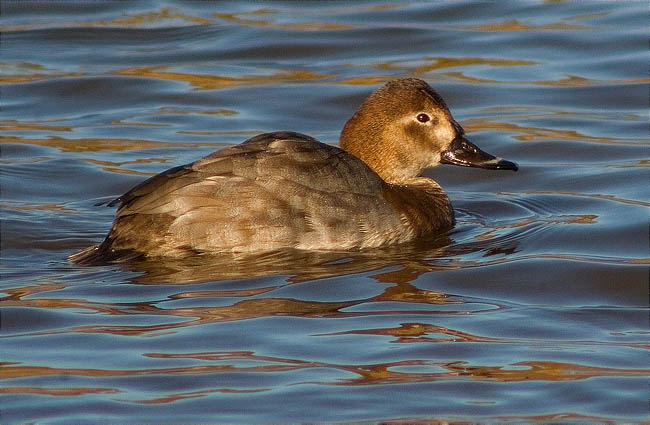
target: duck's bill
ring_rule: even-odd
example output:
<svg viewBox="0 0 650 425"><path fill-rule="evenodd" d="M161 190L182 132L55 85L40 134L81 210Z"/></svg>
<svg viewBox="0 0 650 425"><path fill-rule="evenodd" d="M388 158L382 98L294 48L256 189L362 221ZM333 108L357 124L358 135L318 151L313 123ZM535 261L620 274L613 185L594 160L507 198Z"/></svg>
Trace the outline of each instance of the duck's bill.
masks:
<svg viewBox="0 0 650 425"><path fill-rule="evenodd" d="M463 137L457 137L452 143L449 149L442 153L440 163L471 167L499 170L509 170L518 171L518 164L496 157L483 151Z"/></svg>

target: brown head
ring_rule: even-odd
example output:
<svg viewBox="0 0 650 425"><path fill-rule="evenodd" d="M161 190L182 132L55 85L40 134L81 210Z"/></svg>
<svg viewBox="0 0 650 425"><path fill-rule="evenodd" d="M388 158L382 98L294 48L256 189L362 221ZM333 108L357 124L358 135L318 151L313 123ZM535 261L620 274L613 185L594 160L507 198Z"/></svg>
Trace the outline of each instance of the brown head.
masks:
<svg viewBox="0 0 650 425"><path fill-rule="evenodd" d="M443 99L424 80L413 78L406 78L390 81L369 96L345 125L341 134L340 143L343 149L361 159L387 182L397 184L404 184L418 176L426 169L442 163L491 169L502 169L517 170L517 164L493 156L482 151L464 137L464 130L453 118Z"/></svg>

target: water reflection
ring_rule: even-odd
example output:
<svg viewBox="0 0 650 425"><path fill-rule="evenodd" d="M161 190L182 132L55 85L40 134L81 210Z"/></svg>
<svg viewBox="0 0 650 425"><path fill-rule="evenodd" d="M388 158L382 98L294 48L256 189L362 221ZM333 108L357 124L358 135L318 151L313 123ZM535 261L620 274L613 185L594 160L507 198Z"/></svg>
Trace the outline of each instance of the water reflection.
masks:
<svg viewBox="0 0 650 425"><path fill-rule="evenodd" d="M2 69L2 76L0 76L0 84L21 84L31 82L68 77L81 77L85 75L80 72L65 72L48 67L41 64L30 62L12 63L4 62L0 62L0 69Z"/></svg>
<svg viewBox="0 0 650 425"><path fill-rule="evenodd" d="M465 379L505 382L532 381L577 381L597 377L650 377L650 371L644 369L595 367L578 364L543 361L524 361L505 366L471 366L464 362L441 363L425 360L409 360L386 363L348 365L255 355L250 352L206 352L177 354L163 353L145 353L146 357L160 359L190 359L203 361L208 364L179 367L126 370L84 369L57 368L6 364L0 364L1 376L5 379L23 377L37 377L61 375L87 377L112 377L162 375L208 375L238 372L259 374L285 372L317 368L338 370L354 376L333 381L304 381L299 384L360 386L410 383ZM262 365L247 366L236 365L241 361L253 361ZM407 368L436 371L408 372L399 371ZM174 401L175 397L171 396L166 400ZM94 391L105 392L103 388ZM211 391L224 391L224 388ZM259 388L255 391L265 391Z"/></svg>
<svg viewBox="0 0 650 425"><path fill-rule="evenodd" d="M234 423L364 423L370 419L391 425L511 422L647 423L648 327L647 151L647 14L635 2L492 2L391 2L319 3L171 2L88 2L65 6L46 2L3 2L1 21L3 116L0 125L2 180L1 386L3 423L200 423L207 416ZM201 256L183 259L148 259L85 268L66 262L66 256L101 240L112 221L113 209L92 206L115 197L147 176L264 131L291 128L334 143L342 123L373 87L397 76L422 76L446 94L456 115L480 145L522 162L520 174L497 176L441 167L433 172L454 203L459 224L445 237L390 249L342 253L275 252L253 256Z"/></svg>
<svg viewBox="0 0 650 425"><path fill-rule="evenodd" d="M463 126L468 132L487 131L493 131L497 130L506 133L516 133L512 138L523 141L558 140L575 140L581 142L585 141L595 143L611 144L616 143L628 143L643 144L647 142L645 139L623 138L615 137L600 137L587 135L575 130L564 130L539 127L527 126L510 122L503 122L503 118L489 118L485 118L471 119L463 121ZM534 117L518 117L518 119L532 119Z"/></svg>
<svg viewBox="0 0 650 425"><path fill-rule="evenodd" d="M212 323L237 321L276 316L335 318L409 314L414 315L436 315L475 314L507 308L503 305L487 302L476 303L443 293L419 288L412 283L421 276L439 270L449 270L460 266L444 259L448 252L450 241L446 236L435 239L402 246L351 253L332 253L288 250L254 255L209 255L178 259L141 259L124 262L119 266L142 275L132 278L131 283L150 285L185 285L213 281L225 281L263 276L284 275L282 279L265 286L204 290L185 290L167 295L167 301L141 301L129 304L96 302L73 298L35 298L31 295L65 289L65 284L51 284L5 289L6 297L0 299L2 306L11 307L59 309L80 309L108 315L130 315L163 316L172 318L172 322L149 324L125 325L89 325L29 334L78 333L101 333L126 336L161 335L171 330ZM273 296L272 292L288 284L376 271L368 277L385 287L378 295L339 302L326 302ZM217 298L224 298L229 302L222 306L167 307L166 302L178 300L203 300L212 305ZM482 249L481 245L476 245L475 250ZM463 251L471 250L466 245Z"/></svg>
<svg viewBox="0 0 650 425"><path fill-rule="evenodd" d="M558 340L541 342L535 339L526 337L516 338L499 338L477 335L442 326L425 323L402 323L399 327L393 328L363 329L316 335L320 336L355 335L368 335L391 336L396 338L390 342L403 344L418 343L481 343L527 345L541 347L552 347L565 346L575 350L577 347L594 346L625 347L650 351L650 343L641 342L635 343L622 342L582 341L570 341Z"/></svg>
<svg viewBox="0 0 650 425"><path fill-rule="evenodd" d="M355 26L341 23L314 22L294 23L280 23L267 19L250 19L250 17L267 16L272 16L276 11L272 9L259 9L253 12L233 13L215 13L211 16L215 18L242 25L276 29L294 30L321 31L343 30L356 28Z"/></svg>
<svg viewBox="0 0 650 425"><path fill-rule="evenodd" d="M447 236L440 237L394 247L353 252L305 251L291 249L253 254L243 254L233 253L196 255L186 258L157 258L135 259L122 265L131 271L142 273L142 275L133 279L133 283L150 284L181 283L185 284L219 280L227 280L249 278L260 276L287 275L287 281L292 283L360 273L390 267L399 267L404 275L394 275L393 283L404 282L406 278L413 279L422 274L444 268L449 268L449 264L436 264L433 259L442 258L447 254L445 249L451 242Z"/></svg>
<svg viewBox="0 0 650 425"><path fill-rule="evenodd" d="M320 80L332 77L334 75L318 73L314 71L306 70L293 70L289 69L277 70L272 74L266 75L234 76L225 76L202 74L197 74L165 71L169 67L161 66L151 66L147 67L123 69L116 72L118 75L133 76L184 82L191 84L196 90L213 90L237 87L256 86L271 84L285 83L316 80Z"/></svg>
<svg viewBox="0 0 650 425"><path fill-rule="evenodd" d="M14 25L4 25L0 26L0 31L7 32L13 32L52 28L76 28L99 27L145 27L165 25L175 26L198 25L212 25L214 21L201 17L187 14L176 8L168 7L164 7L155 11L151 11L135 13L120 13L121 16L110 20L95 20L87 21L83 20L75 21L69 18L63 22L54 22L45 20L38 23Z"/></svg>
<svg viewBox="0 0 650 425"><path fill-rule="evenodd" d="M119 393L122 391L112 388L101 388L93 387L75 388L31 387L30 386L14 387L9 386L0 388L0 394L32 394L54 396L58 397L63 396L67 397L74 396L80 396L96 394L114 394Z"/></svg>
<svg viewBox="0 0 650 425"><path fill-rule="evenodd" d="M185 143L163 142L148 140L113 138L98 138L70 139L57 136L50 136L46 138L30 138L2 135L0 138L1 143L25 144L56 148L63 152L98 152L107 151L118 152L136 150L185 148L209 146L214 146L210 143L205 143L189 142Z"/></svg>

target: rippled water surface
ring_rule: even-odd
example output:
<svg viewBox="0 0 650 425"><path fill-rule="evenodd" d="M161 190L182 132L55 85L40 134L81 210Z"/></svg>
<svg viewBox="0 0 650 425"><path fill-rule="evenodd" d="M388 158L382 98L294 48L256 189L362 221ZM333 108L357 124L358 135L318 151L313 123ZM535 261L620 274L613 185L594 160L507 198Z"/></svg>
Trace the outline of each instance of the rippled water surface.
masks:
<svg viewBox="0 0 650 425"><path fill-rule="evenodd" d="M68 2L6 1L2 2L1 109L2 234L0 420L4 424L168 423L454 423L458 422L649 423L648 243L649 189L647 1L451 2ZM426 172L446 189L456 210L458 225L446 235L407 246L351 253L282 252L247 258L199 257L183 260L91 267L71 265L66 256L101 240L111 225L115 209L95 204L115 198L147 177L265 131L292 129L336 145L341 127L361 101L382 82L397 76L419 76L438 89L475 144L521 165L518 174L445 166Z"/></svg>

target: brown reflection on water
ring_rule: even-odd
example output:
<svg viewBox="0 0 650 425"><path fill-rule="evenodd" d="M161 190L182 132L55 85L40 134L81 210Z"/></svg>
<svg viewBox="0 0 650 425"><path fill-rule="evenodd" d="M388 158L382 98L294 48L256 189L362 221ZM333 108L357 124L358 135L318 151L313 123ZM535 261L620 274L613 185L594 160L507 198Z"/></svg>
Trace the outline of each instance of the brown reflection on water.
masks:
<svg viewBox="0 0 650 425"><path fill-rule="evenodd" d="M647 139L635 139L589 136L574 130L563 130L539 127L525 126L507 122L502 122L497 119L489 118L475 118L462 121L463 127L468 133L487 130L492 131L497 130L502 132L513 133L517 134L513 138L524 141L555 140L573 140L607 144L622 143L647 143Z"/></svg>
<svg viewBox="0 0 650 425"><path fill-rule="evenodd" d="M15 120L2 120L0 123L0 131L56 131L71 132L74 128L70 126L61 126L46 124L41 123L43 122L30 122Z"/></svg>
<svg viewBox="0 0 650 425"><path fill-rule="evenodd" d="M240 372L251 373L275 373L320 368L332 369L350 373L357 376L332 382L302 382L308 384L357 386L394 384L464 379L506 382L535 381L577 381L597 377L643 377L650 376L650 370L595 367L577 364L546 361L525 361L506 366L469 366L464 362L438 363L426 360L407 360L394 362L373 364L347 365L263 356L258 356L251 352L177 353L146 353L146 357L162 359L191 359L214 362L249 360L265 364L250 366L238 366L234 364L216 364L167 368L156 368L125 370L74 368L59 368L35 366L25 366L9 363L0 363L0 380L30 377L58 376L111 377L184 374L196 375ZM420 371L409 372L394 370L404 367ZM177 400L177 396L170 396L167 402ZM157 402L165 402L158 398Z"/></svg>
<svg viewBox="0 0 650 425"><path fill-rule="evenodd" d="M502 339L478 336L464 332L430 324L416 323L404 323L398 328L365 329L361 330L348 331L318 335L322 336L347 335L349 334L395 336L396 338L395 343L415 343L422 342L426 343L453 342L478 342L499 343L505 341ZM426 335L435 334L447 335L447 337L431 337Z"/></svg>
<svg viewBox="0 0 650 425"><path fill-rule="evenodd" d="M481 58L428 58L424 63L420 61L393 61L374 64L368 67L380 70L401 70L405 72L399 77L421 77L433 82L446 82L451 81L471 84L528 85L563 87L576 87L626 85L646 84L650 82L650 78L597 80L574 75L567 75L554 80L533 80L527 81L522 79L512 80L498 80L478 77L470 75L465 71L434 72L444 69L453 68L468 68L474 66L508 67L519 66L532 66L539 65L539 63L525 60ZM346 78L339 81L339 84L362 85L378 85L397 77L392 74ZM351 63L350 66L358 66Z"/></svg>
<svg viewBox="0 0 650 425"><path fill-rule="evenodd" d="M74 328L78 332L96 332L126 335L136 335L158 331L218 322L234 321L277 316L306 317L334 317L346 315L339 310L358 303L355 301L334 303L309 301L281 298L260 298L240 301L228 306L218 307L201 307L162 309L148 304L143 304L135 306L136 311L147 314L156 314L165 316L184 317L191 317L196 319L187 322L148 326L86 326Z"/></svg>
<svg viewBox="0 0 650 425"><path fill-rule="evenodd" d="M599 112L591 112L575 111L559 110L542 106L494 106L490 107L482 108L481 111L487 113L496 113L494 119L505 114L517 114L517 118L526 120L543 119L558 117L567 117L581 119L607 120L616 122L623 121L636 121L645 119L640 115L635 113L611 111Z"/></svg>
<svg viewBox="0 0 650 425"><path fill-rule="evenodd" d="M59 204L48 203L48 204L15 203L14 203L12 204L0 204L0 210L18 211L22 212L31 211L55 211L64 214L75 214L80 212L75 209Z"/></svg>
<svg viewBox="0 0 650 425"><path fill-rule="evenodd" d="M110 388L84 387L85 388L55 388L33 387L2 387L0 390L0 394L32 394L54 396L81 396L95 394L111 394L120 393L121 391L116 389Z"/></svg>
<svg viewBox="0 0 650 425"><path fill-rule="evenodd" d="M430 257L421 256L427 252L414 247L420 254L419 258L411 254L406 246L400 256L389 253L399 251L400 247L374 253L358 253L359 257L307 252L300 253L304 258L319 259L313 263L297 262L295 256L281 256L279 265L270 261L261 270L252 270L267 276L272 269L275 273L286 273L289 269L283 268L286 260L306 274L279 280L277 284L260 288L242 289L182 291L168 296L167 301L141 302L126 304L117 304L90 302L82 299L26 297L37 293L65 289L63 285L44 288L11 289L6 292L10 295L0 301L2 305L19 307L57 309L63 308L88 310L107 315L129 315L162 316L170 318L171 323L148 323L138 320L138 325L84 325L67 329L41 332L45 334L74 332L83 333L102 333L129 336L154 336L187 327L213 323L279 316L328 318L333 317L361 317L375 315L416 314L432 315L479 314L485 311L492 311L505 307L495 304L483 303L475 305L439 292L420 289L410 283L423 274L446 268L430 263ZM248 299L243 298L263 295L294 281L311 281L319 277L339 276L365 271L396 267L397 269L378 273L370 277L382 285L387 285L379 295L342 302L326 302L273 297ZM191 258L189 263L179 263L179 267L184 266L183 278L196 271L202 279L209 276L214 280L223 280L223 276L215 276L224 264L217 264L217 269L213 269L215 263L209 258ZM166 302L186 299L205 299L208 306L164 308ZM446 305L445 309L413 309L401 303L429 305ZM188 267L193 262L196 267L198 259L206 262L215 273L201 274L205 269ZM210 306L215 298L233 297L232 304L216 307ZM373 303L396 303L391 310L373 310ZM162 263L168 266L170 261L144 261L139 266L159 267ZM248 275L257 263L246 261ZM368 306L358 311L345 309L359 305ZM440 248L431 248L429 255L440 254ZM152 275L146 276L146 283L151 283ZM381 257L382 253L390 257L391 262ZM158 281L159 273L153 281Z"/></svg>
<svg viewBox="0 0 650 425"><path fill-rule="evenodd" d="M474 66L481 66L504 67L535 65L539 62L523 60L489 58L475 57L428 57L416 63L403 61L391 61L373 65L374 68L382 70L405 70L418 75L432 71L448 68L452 68Z"/></svg>
<svg viewBox="0 0 650 425"><path fill-rule="evenodd" d="M607 341L579 341L549 340L541 342L538 340L522 338L496 338L477 335L441 326L423 323L403 323L399 327L393 328L365 329L338 332L327 334L320 334L316 336L357 335L369 335L392 336L397 338L391 342L396 343L478 343L533 345L542 347L555 346L568 346L572 347L583 346L625 347L635 349L650 350L650 344L644 343L611 342ZM446 335L445 337L439 336L430 336L431 334Z"/></svg>
<svg viewBox="0 0 650 425"><path fill-rule="evenodd" d="M489 380L502 382L525 381L574 381L597 377L613 376L624 377L635 377L650 376L650 370L605 368L592 367L575 364L550 362L520 362L507 367L475 366L465 366L465 362L456 362L444 364L417 360L390 363L358 366L323 365L320 367L332 367L358 374L359 378L345 380L334 385L368 385L391 384L422 382L467 378L474 380ZM400 372L390 369L403 366L412 367L435 368L444 369L440 372ZM511 367L517 368L511 371Z"/></svg>
<svg viewBox="0 0 650 425"><path fill-rule="evenodd" d="M560 195L574 197L585 197L590 198L599 199L633 205L650 207L650 202L646 202L642 201L623 198L618 197L614 195L598 194L589 194L572 192L562 191L526 191L520 193L531 195ZM501 195L511 196L515 195L514 193L506 192L496 192Z"/></svg>
<svg viewBox="0 0 650 425"><path fill-rule="evenodd" d="M157 174L150 172L144 172L136 170L121 168L126 165L140 164L157 163L164 164L175 159L174 158L168 157L156 157L154 158L144 158L135 160L118 162L112 161L100 160L89 158L78 158L77 160L99 166L104 170L109 172L121 174L139 175L148 177Z"/></svg>
<svg viewBox="0 0 650 425"><path fill-rule="evenodd" d="M4 289L3 292L8 294L7 296L0 298L0 307L23 307L45 309L73 309L88 310L97 313L112 315L120 315L127 314L122 308L111 304L93 302L81 299L51 298L25 298L39 293L55 291L64 289L68 286L62 284L52 283L18 288L12 288Z"/></svg>
<svg viewBox="0 0 650 425"><path fill-rule="evenodd" d="M616 425L621 423L619 421L604 417L590 416L567 412L565 413L542 415L520 416L500 416L499 420L512 423L558 423L562 424L566 423L589 424L605 424Z"/></svg>
<svg viewBox="0 0 650 425"><path fill-rule="evenodd" d="M469 30L481 32L508 32L531 31L567 31L590 30L596 29L596 27L580 24L564 22L558 22L549 24L537 25L527 23L517 19L513 20L508 20L493 24L486 25L468 26L462 28Z"/></svg>
<svg viewBox="0 0 650 425"><path fill-rule="evenodd" d="M133 76L160 79L171 81L179 81L188 83L197 90L213 90L236 87L254 86L285 83L292 83L304 81L322 80L333 77L333 74L323 74L308 70L277 70L274 74L264 75L242 76L222 76L163 71L169 68L168 66L148 66L146 67L124 69L116 72L120 75Z"/></svg>
<svg viewBox="0 0 650 425"><path fill-rule="evenodd" d="M55 291L66 288L66 285L58 283L45 283L43 284L14 288L7 288L2 290L2 292L8 294L7 296L0 298L0 302L4 302L17 301L24 297L41 293L46 292Z"/></svg>
<svg viewBox="0 0 650 425"><path fill-rule="evenodd" d="M261 389L239 390L223 388L219 389L215 389L178 393L163 397L141 400L134 400L130 399L121 401L125 401L140 404L163 404L195 398L203 397L207 395L215 393L232 394L244 394L268 391L270 389Z"/></svg>
<svg viewBox="0 0 650 425"><path fill-rule="evenodd" d="M563 17L559 19L559 21L548 24L536 25L517 19L507 20L500 22L480 25L464 26L459 28L473 31L484 32L501 32L540 31L568 31L597 30L596 26L574 23L578 21L607 16L612 12L597 12L595 13L583 14L575 16ZM551 2L562 2L565 0L551 0Z"/></svg>
<svg viewBox="0 0 650 425"><path fill-rule="evenodd" d="M141 26L152 23L158 23L163 21L172 20L181 21L186 24L199 25L209 25L214 23L211 20L197 16L193 16L182 13L179 9L170 7L164 7L159 10L151 12L144 12L136 14L124 14L124 17L115 19L108 21L92 21L78 24L81 26Z"/></svg>
<svg viewBox="0 0 650 425"><path fill-rule="evenodd" d="M336 23L318 22L284 23L279 23L269 19L250 19L249 17L265 16L269 17L279 12L269 8L263 8L251 12L231 13L213 13L212 17L234 23L242 25L276 29L291 30L314 31L322 31L343 30L356 28L355 26L347 24Z"/></svg>
<svg viewBox="0 0 650 425"><path fill-rule="evenodd" d="M96 325L78 326L68 330L69 332L92 333L102 333L126 336L151 336L181 328L219 322L237 321L278 316L326 318L405 314L476 314L488 310L492 311L501 307L496 305L482 306L482 310L467 311L464 307L465 303L459 300L449 300L446 295L429 291L423 291L407 285L398 285L397 289L388 287L383 294L366 299L338 302L305 301L287 298L263 298L238 301L230 305L218 307L161 308L149 303L138 303L126 308L129 314L156 315L192 319L187 321L150 325ZM399 302L412 302L434 304L457 304L459 309L438 311L424 310L402 310L346 312L345 308L371 303L388 301ZM212 297L213 291L202 291L200 292L184 292L171 298L198 298L202 296ZM71 307L77 304L69 303L53 303L58 307L67 305ZM242 291L239 296L252 296L257 291L251 291L249 295ZM35 306L48 305L45 299ZM267 292L272 289L265 288L259 291ZM127 314L122 310L118 310L120 314ZM110 315L111 311L103 311ZM92 308L99 308L92 304Z"/></svg>
<svg viewBox="0 0 650 425"><path fill-rule="evenodd" d="M650 370L606 368L587 366L576 364L545 361L526 361L513 364L509 367L465 366L464 362L452 363L445 366L450 370L455 371L460 376L468 376L480 380L496 380L504 382L531 380L562 381L573 381L596 377L614 376L625 377L633 377L650 376Z"/></svg>
<svg viewBox="0 0 650 425"><path fill-rule="evenodd" d="M161 142L149 140L132 139L110 138L95 138L69 139L56 136L50 136L46 138L26 138L14 136L0 136L0 143L9 143L35 145L59 149L63 153L74 152L100 152L107 151L118 152L136 150L158 149L165 148L188 148L197 147L212 146L214 144L193 142L188 143Z"/></svg>
<svg viewBox="0 0 650 425"><path fill-rule="evenodd" d="M315 21L309 22L282 23L272 19L274 15L278 17L286 16L285 12L270 8L261 8L253 11L234 13L213 13L210 18L186 13L176 7L163 7L157 10L130 14L126 13L119 17L108 20L53 22L32 24L10 25L0 26L0 31L5 32L26 31L30 30L56 28L90 28L94 27L125 28L146 28L166 26L212 25L219 24L223 21L240 25L272 29L304 31L323 31L344 30L358 28L354 25L340 23ZM401 7L397 5L368 6L364 9L371 10L380 10ZM268 19L259 19L263 17Z"/></svg>
<svg viewBox="0 0 650 425"><path fill-rule="evenodd" d="M548 228L552 225L563 224L597 224L598 215L568 215L546 218L541 217L533 219L524 219L507 224L486 225L487 230L473 237L476 240L486 241L493 239L496 235L496 233L504 229L515 229L537 224L541 224ZM503 250L492 248L497 252L513 252L513 248L509 248L504 251Z"/></svg>
<svg viewBox="0 0 650 425"><path fill-rule="evenodd" d="M18 84L43 80L70 77L81 77L85 74L78 72L64 72L48 68L41 64L28 62L11 63L5 62L0 62L0 69L2 69L2 74L0 77L0 84Z"/></svg>
<svg viewBox="0 0 650 425"><path fill-rule="evenodd" d="M269 292L278 288L274 287L266 287L262 288L255 288L236 290L220 290L198 291L194 291L182 292L169 296L170 299L208 298L215 297L247 297L259 295Z"/></svg>
<svg viewBox="0 0 650 425"><path fill-rule="evenodd" d="M131 14L123 13L121 17L110 20L55 22L33 24L11 25L0 26L0 31L7 32L54 28L72 28L95 27L145 27L157 26L161 24L181 26L194 25L210 25L215 22L199 16L188 15L173 7L164 7L154 11Z"/></svg>

